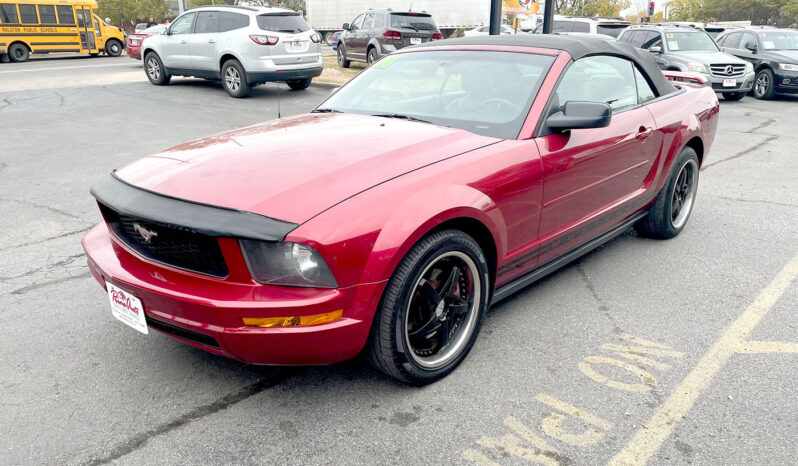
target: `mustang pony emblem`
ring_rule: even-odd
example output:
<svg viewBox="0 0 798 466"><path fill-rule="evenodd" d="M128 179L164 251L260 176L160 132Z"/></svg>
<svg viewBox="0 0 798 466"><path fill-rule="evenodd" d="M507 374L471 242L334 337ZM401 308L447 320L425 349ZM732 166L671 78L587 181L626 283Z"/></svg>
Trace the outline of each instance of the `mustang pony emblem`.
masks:
<svg viewBox="0 0 798 466"><path fill-rule="evenodd" d="M151 242L152 238L158 236L157 232L148 230L137 223L134 223L133 226L134 230L143 238L144 242L148 244Z"/></svg>

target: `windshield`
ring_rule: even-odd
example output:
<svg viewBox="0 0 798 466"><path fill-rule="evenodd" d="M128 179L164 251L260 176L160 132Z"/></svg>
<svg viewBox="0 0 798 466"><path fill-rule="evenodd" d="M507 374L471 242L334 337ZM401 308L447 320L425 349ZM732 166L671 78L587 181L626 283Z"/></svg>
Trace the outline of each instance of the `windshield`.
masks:
<svg viewBox="0 0 798 466"><path fill-rule="evenodd" d="M622 31L628 27L628 25L605 25L597 24L597 33L606 35L611 36L617 38Z"/></svg>
<svg viewBox="0 0 798 466"><path fill-rule="evenodd" d="M263 30L273 32L298 33L307 31L311 29L305 20L297 13L286 13L284 14L266 14L257 16L257 25Z"/></svg>
<svg viewBox="0 0 798 466"><path fill-rule="evenodd" d="M788 31L777 31L775 32L761 32L758 34L762 42L763 48L767 50L798 50L798 32Z"/></svg>
<svg viewBox="0 0 798 466"><path fill-rule="evenodd" d="M675 32L673 33L666 33L667 50L671 51L719 51L718 47L710 36L702 32Z"/></svg>
<svg viewBox="0 0 798 466"><path fill-rule="evenodd" d="M433 20L430 16L422 16L415 14L401 14L393 13L391 16L391 26L395 28L406 28L418 30L433 31L437 31L438 28Z"/></svg>
<svg viewBox="0 0 798 466"><path fill-rule="evenodd" d="M431 51L390 55L368 68L333 95L316 110L418 119L435 124L466 130L477 134L507 139L516 138L525 120L532 102L553 61L553 57L523 53L476 51Z"/></svg>
<svg viewBox="0 0 798 466"><path fill-rule="evenodd" d="M163 25L157 25L143 30L142 29L141 33L146 34L155 35L160 34L165 30L167 26Z"/></svg>

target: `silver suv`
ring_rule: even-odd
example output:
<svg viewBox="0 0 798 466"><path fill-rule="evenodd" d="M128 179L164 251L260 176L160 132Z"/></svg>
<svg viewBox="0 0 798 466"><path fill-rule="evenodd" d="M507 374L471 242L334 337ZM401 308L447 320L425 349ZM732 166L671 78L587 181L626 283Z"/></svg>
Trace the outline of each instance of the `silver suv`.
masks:
<svg viewBox="0 0 798 466"><path fill-rule="evenodd" d="M618 37L618 41L650 51L662 70L697 72L703 74L710 82L713 89L722 94L726 100L740 100L753 88L754 76L752 64L721 51L712 38L703 30L692 27L675 27L653 25L649 26L631 26Z"/></svg>
<svg viewBox="0 0 798 466"><path fill-rule="evenodd" d="M300 14L292 10L280 8L239 6L231 7L214 6L193 9L176 18L165 33L148 37L142 43L142 58L145 70L150 82L156 85L167 85L173 75L192 76L221 81L226 91L233 97L240 98L248 95L252 86L271 81L285 81L293 90L303 90L309 86L313 78L322 73L321 38L305 21Z"/></svg>

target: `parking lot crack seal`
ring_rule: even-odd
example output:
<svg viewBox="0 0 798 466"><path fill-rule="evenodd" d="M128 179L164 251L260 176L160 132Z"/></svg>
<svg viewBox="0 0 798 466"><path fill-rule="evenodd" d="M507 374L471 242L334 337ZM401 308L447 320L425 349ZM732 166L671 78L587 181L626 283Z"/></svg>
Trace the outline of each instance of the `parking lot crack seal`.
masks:
<svg viewBox="0 0 798 466"><path fill-rule="evenodd" d="M87 272L80 274L71 276L59 279L47 281L26 286L17 289L10 292L11 295L18 295L22 294L42 288L54 285L73 280L85 278L91 276L91 272Z"/></svg>
<svg viewBox="0 0 798 466"><path fill-rule="evenodd" d="M92 225L84 228L67 232L54 236L34 241L28 242L6 247L4 248L0 248L0 252L5 251L21 248L27 246L36 245L44 243L52 240L87 232L94 226Z"/></svg>
<svg viewBox="0 0 798 466"><path fill-rule="evenodd" d="M157 426L147 431L134 436L114 448L104 457L87 460L83 465L92 466L107 464L131 453L142 447L151 439L179 428L191 422L224 410L234 405L283 383L293 375L292 371L287 371L274 378L264 379L242 388L238 391L223 397L209 404L198 407L172 420Z"/></svg>
<svg viewBox="0 0 798 466"><path fill-rule="evenodd" d="M754 146L747 148L740 152L734 155L724 159L718 160L714 162L704 165L701 169L701 172L713 166L733 160L737 159L744 156L766 144L774 140L778 139L778 136L768 136L765 140L758 144Z"/></svg>
<svg viewBox="0 0 798 466"><path fill-rule="evenodd" d="M21 200L5 198L0 198L0 202L7 202L28 205L39 208L70 218L83 221L83 219L79 217L62 210L53 207L38 203L30 201Z"/></svg>
<svg viewBox="0 0 798 466"><path fill-rule="evenodd" d="M591 277L587 273L584 267L584 262L579 262L576 267L580 274L585 285L585 286L599 306L599 311L601 311L613 325L615 329L619 328L613 317L609 311L609 308L604 303L597 291Z"/></svg>
<svg viewBox="0 0 798 466"><path fill-rule="evenodd" d="M724 196L709 194L706 196L714 197L720 199L739 202L752 203L759 203L778 206L785 207L798 208L798 205L794 204L774 202L774 201L763 200L753 199L744 199Z"/></svg>

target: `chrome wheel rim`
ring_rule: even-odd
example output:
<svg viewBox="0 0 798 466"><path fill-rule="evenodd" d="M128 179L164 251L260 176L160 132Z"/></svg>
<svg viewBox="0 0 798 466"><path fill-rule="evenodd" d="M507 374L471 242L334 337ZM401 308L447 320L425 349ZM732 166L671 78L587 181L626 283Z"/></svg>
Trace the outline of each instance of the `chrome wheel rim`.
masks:
<svg viewBox="0 0 798 466"><path fill-rule="evenodd" d="M343 66L344 62L344 56L342 51L339 46L338 53L338 62L340 66Z"/></svg>
<svg viewBox="0 0 798 466"><path fill-rule="evenodd" d="M766 93L769 86L769 78L766 73L762 73L757 77L756 84L756 94L760 96L764 95Z"/></svg>
<svg viewBox="0 0 798 466"><path fill-rule="evenodd" d="M119 52L119 46L115 43L111 45L112 54L113 53L115 54Z"/></svg>
<svg viewBox="0 0 798 466"><path fill-rule="evenodd" d="M683 227L689 217L697 191L697 185L698 167L694 160L690 160L683 165L678 174L675 181L671 203L671 222L674 228L678 229Z"/></svg>
<svg viewBox="0 0 798 466"><path fill-rule="evenodd" d="M147 72L149 77L153 80L158 80L160 73L160 66L154 58L147 59Z"/></svg>
<svg viewBox="0 0 798 466"><path fill-rule="evenodd" d="M463 252L451 251L441 255L426 267L414 285L405 315L405 341L412 359L419 365L428 369L435 369L444 366L457 358L461 354L476 327L483 290L477 265L472 258Z"/></svg>
<svg viewBox="0 0 798 466"><path fill-rule="evenodd" d="M374 60L373 54L371 53L369 53L367 59L368 65L369 65L373 64Z"/></svg>
<svg viewBox="0 0 798 466"><path fill-rule="evenodd" d="M226 69L225 74L225 81L226 85L231 91L236 92L239 88L241 84L241 78L239 73L236 68L231 66Z"/></svg>

